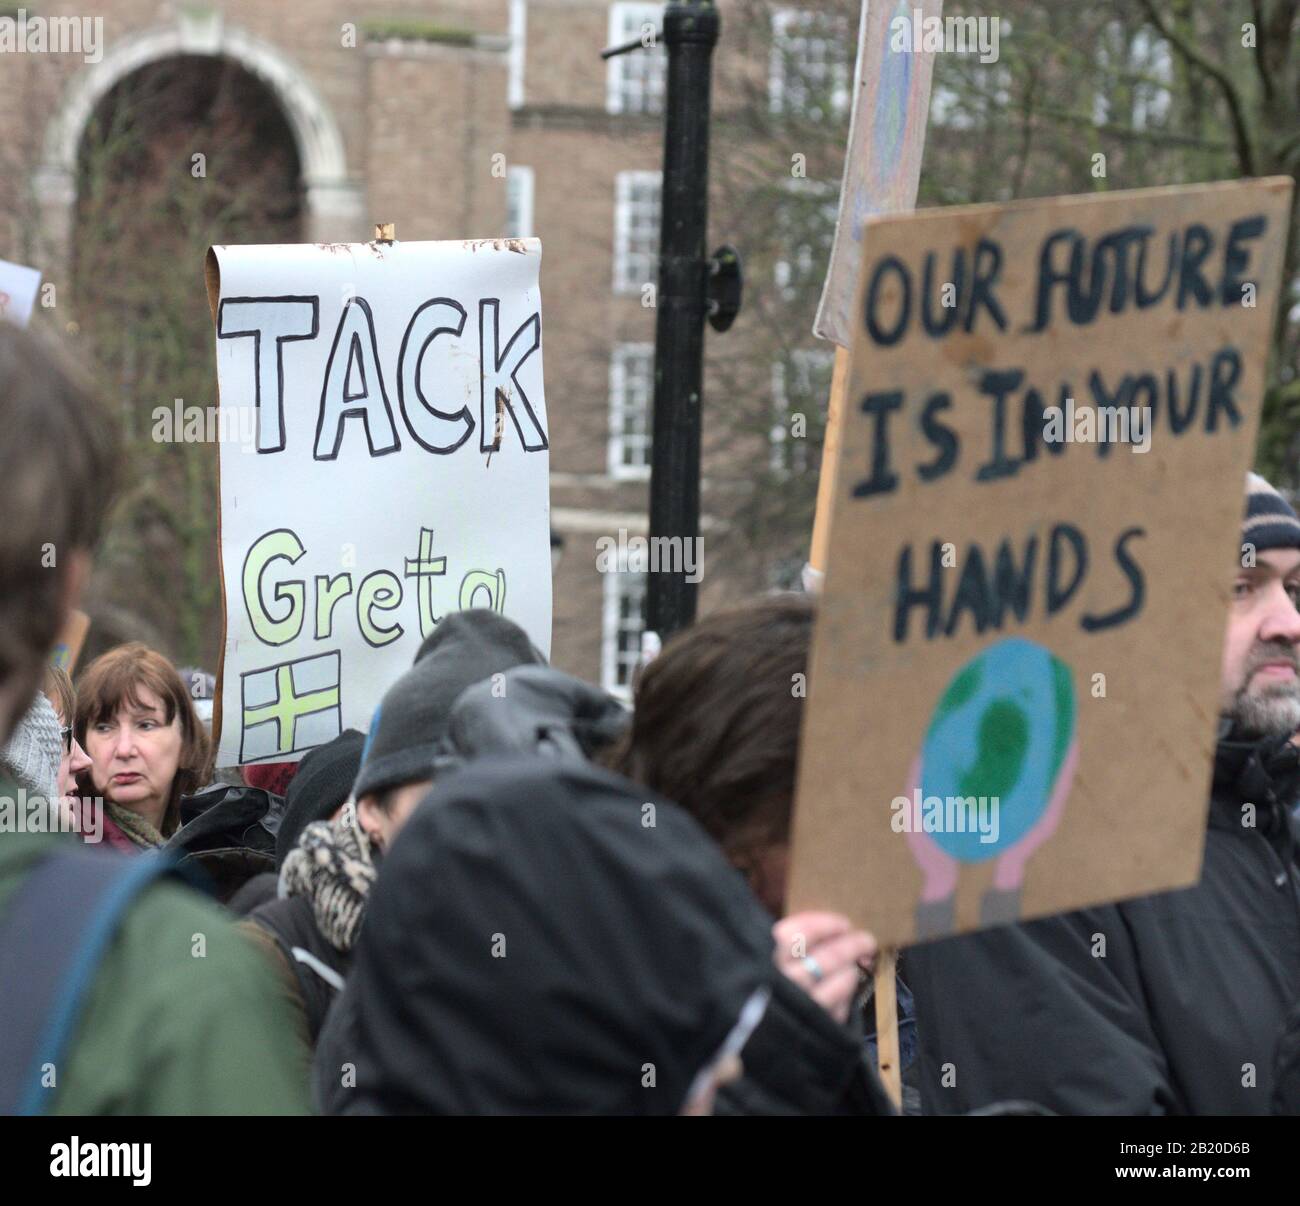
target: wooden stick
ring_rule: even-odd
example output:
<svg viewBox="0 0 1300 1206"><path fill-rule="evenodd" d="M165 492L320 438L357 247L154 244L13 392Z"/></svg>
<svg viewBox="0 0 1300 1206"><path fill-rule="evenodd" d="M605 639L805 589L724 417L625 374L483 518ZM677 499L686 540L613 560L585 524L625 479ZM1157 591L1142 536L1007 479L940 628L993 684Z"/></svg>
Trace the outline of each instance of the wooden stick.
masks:
<svg viewBox="0 0 1300 1206"><path fill-rule="evenodd" d="M850 361L848 348L836 347L809 560L812 569L824 574L828 561L831 513L833 509L842 428L848 384ZM887 948L879 953L874 970L874 991L878 1061L882 1082L895 1107L901 1110L902 1095L895 973L897 961L897 949Z"/></svg>
<svg viewBox="0 0 1300 1206"><path fill-rule="evenodd" d="M90 619L87 614L74 608L70 613L50 658L50 663L63 668L71 677L75 668L90 625Z"/></svg>
<svg viewBox="0 0 1300 1206"><path fill-rule="evenodd" d="M849 366L849 349L836 347L822 455L809 560L810 566L820 573L825 574L829 548L830 519L833 508L836 477L844 409L844 401L848 386Z"/></svg>
<svg viewBox="0 0 1300 1206"><path fill-rule="evenodd" d="M897 961L897 949L887 948L878 954L874 974L874 988L878 1061L881 1080L895 1107L901 1110L902 1095L895 973Z"/></svg>

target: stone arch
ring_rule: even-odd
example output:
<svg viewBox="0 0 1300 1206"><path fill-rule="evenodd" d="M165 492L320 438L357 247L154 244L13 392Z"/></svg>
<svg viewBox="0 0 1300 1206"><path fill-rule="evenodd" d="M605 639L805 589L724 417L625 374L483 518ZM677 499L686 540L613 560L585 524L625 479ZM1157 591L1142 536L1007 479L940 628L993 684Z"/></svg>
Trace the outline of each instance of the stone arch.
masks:
<svg viewBox="0 0 1300 1206"><path fill-rule="evenodd" d="M41 221L42 249L47 264L66 264L70 243L76 184L77 158L82 136L98 104L120 81L150 63L181 55L200 55L229 58L264 84L277 98L295 138L305 189L306 236L313 241L354 240L363 237L364 198L361 186L349 178L342 135L333 114L306 74L277 48L239 28L225 25L219 13L179 15L175 23L143 29L119 40L99 62L83 67L72 79L45 130L41 163L34 180Z"/></svg>

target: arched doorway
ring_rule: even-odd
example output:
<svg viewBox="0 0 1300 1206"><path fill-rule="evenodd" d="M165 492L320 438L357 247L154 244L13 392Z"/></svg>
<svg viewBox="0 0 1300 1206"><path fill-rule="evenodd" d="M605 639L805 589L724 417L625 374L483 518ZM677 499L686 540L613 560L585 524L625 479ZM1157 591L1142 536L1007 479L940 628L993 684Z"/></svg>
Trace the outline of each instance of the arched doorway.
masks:
<svg viewBox="0 0 1300 1206"><path fill-rule="evenodd" d="M115 41L100 62L84 67L72 79L45 128L40 163L32 181L39 206L39 260L53 276L68 254L78 157L84 132L101 99L123 80L151 64L184 56L216 57L236 63L262 83L277 100L292 131L299 155L305 193L304 236L313 242L354 239L365 217L364 188L349 172L341 133L336 119L304 71L276 47L225 21L219 12L182 10L173 22L135 31Z"/></svg>
<svg viewBox="0 0 1300 1206"><path fill-rule="evenodd" d="M101 394L121 416L125 487L92 593L91 655L100 643L151 632L157 634L166 653L179 660L214 666L220 639L220 590L216 553L216 450L211 423L176 421L206 415L216 404L211 322L203 279L204 254L211 243L297 242L303 237L304 191L297 140L279 100L261 80L229 58L181 55L149 62L104 91L87 117L77 151L70 270L72 312L83 354L93 367ZM140 632L118 631L125 616L137 619Z"/></svg>

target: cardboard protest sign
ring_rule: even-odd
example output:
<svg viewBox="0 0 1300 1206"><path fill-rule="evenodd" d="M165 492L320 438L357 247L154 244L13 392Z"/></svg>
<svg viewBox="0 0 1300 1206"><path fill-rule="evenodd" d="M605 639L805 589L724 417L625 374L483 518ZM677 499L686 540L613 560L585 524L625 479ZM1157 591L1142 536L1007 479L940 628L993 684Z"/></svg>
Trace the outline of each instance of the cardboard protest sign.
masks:
<svg viewBox="0 0 1300 1206"><path fill-rule="evenodd" d="M0 260L0 321L8 321L20 327L26 327L29 323L41 277L41 272L33 268Z"/></svg>
<svg viewBox="0 0 1300 1206"><path fill-rule="evenodd" d="M925 34L942 17L942 0L862 0L849 139L841 190L839 214L826 281L814 326L814 333L845 348L851 344L855 327L851 314L860 262L863 227L870 216L910 210L915 205L928 118L934 51L926 48Z"/></svg>
<svg viewBox="0 0 1300 1206"><path fill-rule="evenodd" d="M220 397L220 547L225 606L225 648L218 709L219 765L292 760L351 726L365 731L384 690L411 665L422 640L450 610L489 606L521 624L541 651L549 653L551 616L547 422L543 389L538 240L215 247L208 254L208 290L214 318Z"/></svg>
<svg viewBox="0 0 1300 1206"><path fill-rule="evenodd" d="M1234 570L1240 565L1244 477L1254 453L1270 328L1278 300L1291 182L1278 179L939 210L876 220L867 227L828 558L811 668L794 831L791 907L842 910L890 945L1190 884L1199 876L1217 716L1221 654Z"/></svg>

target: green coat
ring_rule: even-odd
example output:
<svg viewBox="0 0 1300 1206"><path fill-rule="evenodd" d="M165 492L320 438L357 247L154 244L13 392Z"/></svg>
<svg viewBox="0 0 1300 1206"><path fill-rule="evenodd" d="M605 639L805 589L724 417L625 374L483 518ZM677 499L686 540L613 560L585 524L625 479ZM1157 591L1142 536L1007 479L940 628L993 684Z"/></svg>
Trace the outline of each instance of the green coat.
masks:
<svg viewBox="0 0 1300 1206"><path fill-rule="evenodd" d="M271 966L237 931L222 910L179 883L162 881L147 888L127 911L94 980L76 1032L55 1072L54 1098L46 1112L63 1115L200 1115L300 1114L309 1113L308 1069L290 1014L285 1010ZM0 833L0 915L36 860L58 843L79 840L69 835ZM13 798L12 786L0 779L0 797Z"/></svg>

